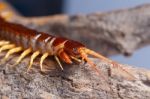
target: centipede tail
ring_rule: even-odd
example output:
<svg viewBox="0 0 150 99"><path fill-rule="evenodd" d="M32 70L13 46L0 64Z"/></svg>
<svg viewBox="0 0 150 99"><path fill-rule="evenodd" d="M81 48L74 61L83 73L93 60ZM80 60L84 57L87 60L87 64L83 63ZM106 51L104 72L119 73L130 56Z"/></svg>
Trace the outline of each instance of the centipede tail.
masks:
<svg viewBox="0 0 150 99"><path fill-rule="evenodd" d="M102 75L101 71L97 67L88 57L88 55L91 55L100 59L115 66L121 67L119 65L119 64L95 52L94 51L87 48L82 44L76 41L71 40L66 38L61 37L57 37L47 34L48 33L39 32L35 30L27 28L25 26L18 24L7 22L1 17L0 18L0 38L2 39L0 42L0 52L8 50L6 51L8 51L4 57L3 60L7 60L9 57L11 55L15 53L22 52L15 64L16 65L20 63L25 57L31 53L32 53L28 67L28 71L30 70L35 59L37 57L41 55L40 62L40 68L42 72L43 70L43 63L45 59L49 56L54 56L55 59L62 70L64 69L61 63L61 61L62 61L68 64L72 64L75 61L79 62L83 61L87 61L96 73ZM133 77L129 72L122 68L120 68L128 74ZM104 75L103 78L105 79Z"/></svg>

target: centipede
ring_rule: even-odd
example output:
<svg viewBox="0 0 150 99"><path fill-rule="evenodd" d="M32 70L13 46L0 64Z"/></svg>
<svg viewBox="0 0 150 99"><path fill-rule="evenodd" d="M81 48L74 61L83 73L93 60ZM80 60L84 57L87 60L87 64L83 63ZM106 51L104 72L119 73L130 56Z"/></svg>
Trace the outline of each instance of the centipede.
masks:
<svg viewBox="0 0 150 99"><path fill-rule="evenodd" d="M62 71L64 69L61 62L68 63L66 64L71 64L75 61L81 62L84 61L88 63L95 72L99 74L100 73L100 69L97 68L97 67L91 59L90 61L89 55L90 55L101 60L110 64L117 67L120 67L120 65L116 62L88 48L86 46L79 42L65 38L66 37L57 37L43 32L39 32L33 29L30 29L20 24L18 24L6 21L3 17L0 16L0 39L1 37L0 44L0 52L5 51L7 51L6 55L4 56L3 60L7 60L8 59L10 55L21 52L21 53L16 62L15 63L16 65L20 63L27 55L31 54L31 56L27 70L28 71L30 70L32 66L35 59L36 58L39 56L41 56L39 66L40 64L40 70L43 71L43 63L45 59L49 56L54 56L54 58L58 64ZM123 70L131 76L132 76L127 70L123 69Z"/></svg>

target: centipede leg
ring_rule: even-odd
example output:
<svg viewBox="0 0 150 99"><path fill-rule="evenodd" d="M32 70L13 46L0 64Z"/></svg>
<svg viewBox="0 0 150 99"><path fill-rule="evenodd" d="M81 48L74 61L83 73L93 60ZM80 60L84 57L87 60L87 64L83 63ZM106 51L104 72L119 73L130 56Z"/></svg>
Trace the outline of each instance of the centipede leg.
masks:
<svg viewBox="0 0 150 99"><path fill-rule="evenodd" d="M87 56L84 52L81 54L84 59L89 63L92 68L92 69L96 71L97 75L101 75L101 76L105 81L109 81L108 80L105 76L105 74L104 76L100 69L96 68L96 66Z"/></svg>
<svg viewBox="0 0 150 99"><path fill-rule="evenodd" d="M6 45L10 43L9 41L0 41L0 46Z"/></svg>
<svg viewBox="0 0 150 99"><path fill-rule="evenodd" d="M33 49L29 48L27 49L23 52L22 53L20 57L19 57L14 65L16 65L21 62L22 59L33 51L31 50Z"/></svg>
<svg viewBox="0 0 150 99"><path fill-rule="evenodd" d="M29 65L27 71L28 72L32 66L34 60L40 53L40 51L37 51L33 53L31 57Z"/></svg>
<svg viewBox="0 0 150 99"><path fill-rule="evenodd" d="M4 45L1 47L0 48L0 52L2 52L2 51L14 48L16 46L13 44L7 44L9 45Z"/></svg>
<svg viewBox="0 0 150 99"><path fill-rule="evenodd" d="M8 20L12 17L13 13L9 11L5 12L2 12L1 15L5 20Z"/></svg>
<svg viewBox="0 0 150 99"><path fill-rule="evenodd" d="M71 56L71 58L80 63L83 61L73 56Z"/></svg>
<svg viewBox="0 0 150 99"><path fill-rule="evenodd" d="M55 57L54 55L55 59L61 68L63 70L64 70L62 65L58 57L55 55Z"/></svg>
<svg viewBox="0 0 150 99"><path fill-rule="evenodd" d="M17 48L10 49L7 53L3 59L4 60L6 60L11 54L19 52L23 50L22 47L15 47Z"/></svg>
<svg viewBox="0 0 150 99"><path fill-rule="evenodd" d="M41 58L40 61L40 66L42 72L43 66L43 61L47 58L49 54L48 53L44 53Z"/></svg>
<svg viewBox="0 0 150 99"><path fill-rule="evenodd" d="M58 53L60 54L58 54L61 59L65 62L69 64L73 63L72 62L70 58L67 54L68 53L66 53L62 50L62 51Z"/></svg>

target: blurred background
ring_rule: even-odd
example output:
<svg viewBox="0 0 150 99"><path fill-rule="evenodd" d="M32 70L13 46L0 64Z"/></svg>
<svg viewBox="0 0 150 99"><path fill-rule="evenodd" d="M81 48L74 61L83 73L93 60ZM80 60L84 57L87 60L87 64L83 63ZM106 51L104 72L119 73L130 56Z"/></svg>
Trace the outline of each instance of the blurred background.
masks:
<svg viewBox="0 0 150 99"><path fill-rule="evenodd" d="M103 12L110 11L114 10L127 8L132 7L143 4L150 3L150 0L6 0L10 3L23 15L26 16L40 16L58 14L65 13L71 15L79 13L83 13L86 14L96 12ZM146 47L138 50L130 57L125 57L121 55L118 55L110 57L111 58L114 60L118 61L121 63L138 66L141 67L150 68L150 46L148 46Z"/></svg>

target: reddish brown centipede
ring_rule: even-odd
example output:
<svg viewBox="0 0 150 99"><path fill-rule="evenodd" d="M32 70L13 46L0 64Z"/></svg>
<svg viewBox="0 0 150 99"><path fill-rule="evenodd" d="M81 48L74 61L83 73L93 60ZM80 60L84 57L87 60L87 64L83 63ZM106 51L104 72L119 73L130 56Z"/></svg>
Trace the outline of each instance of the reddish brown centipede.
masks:
<svg viewBox="0 0 150 99"><path fill-rule="evenodd" d="M25 27L23 25L7 22L2 18L0 16L0 37L5 40L0 41L0 52L4 50L9 50L6 54L4 58L5 61L11 54L23 51L22 53L16 62L16 64L17 64L22 61L22 59L30 53L33 52L33 53L30 60L28 70L31 68L34 60L39 54L42 54L42 56L40 60L40 65L41 71L43 66L42 65L44 60L49 56L53 55L61 68L63 71L63 68L59 60L59 59L65 62L66 63L70 64L75 60L80 62L80 61L84 60L91 65L93 69L98 73L99 73L99 70L97 69L95 64L88 58L88 54L96 57L115 66L119 66L119 64L97 53L87 48L82 44L76 41L75 41L60 37L56 37L45 33L39 32L36 31ZM126 70L123 70L129 74Z"/></svg>

